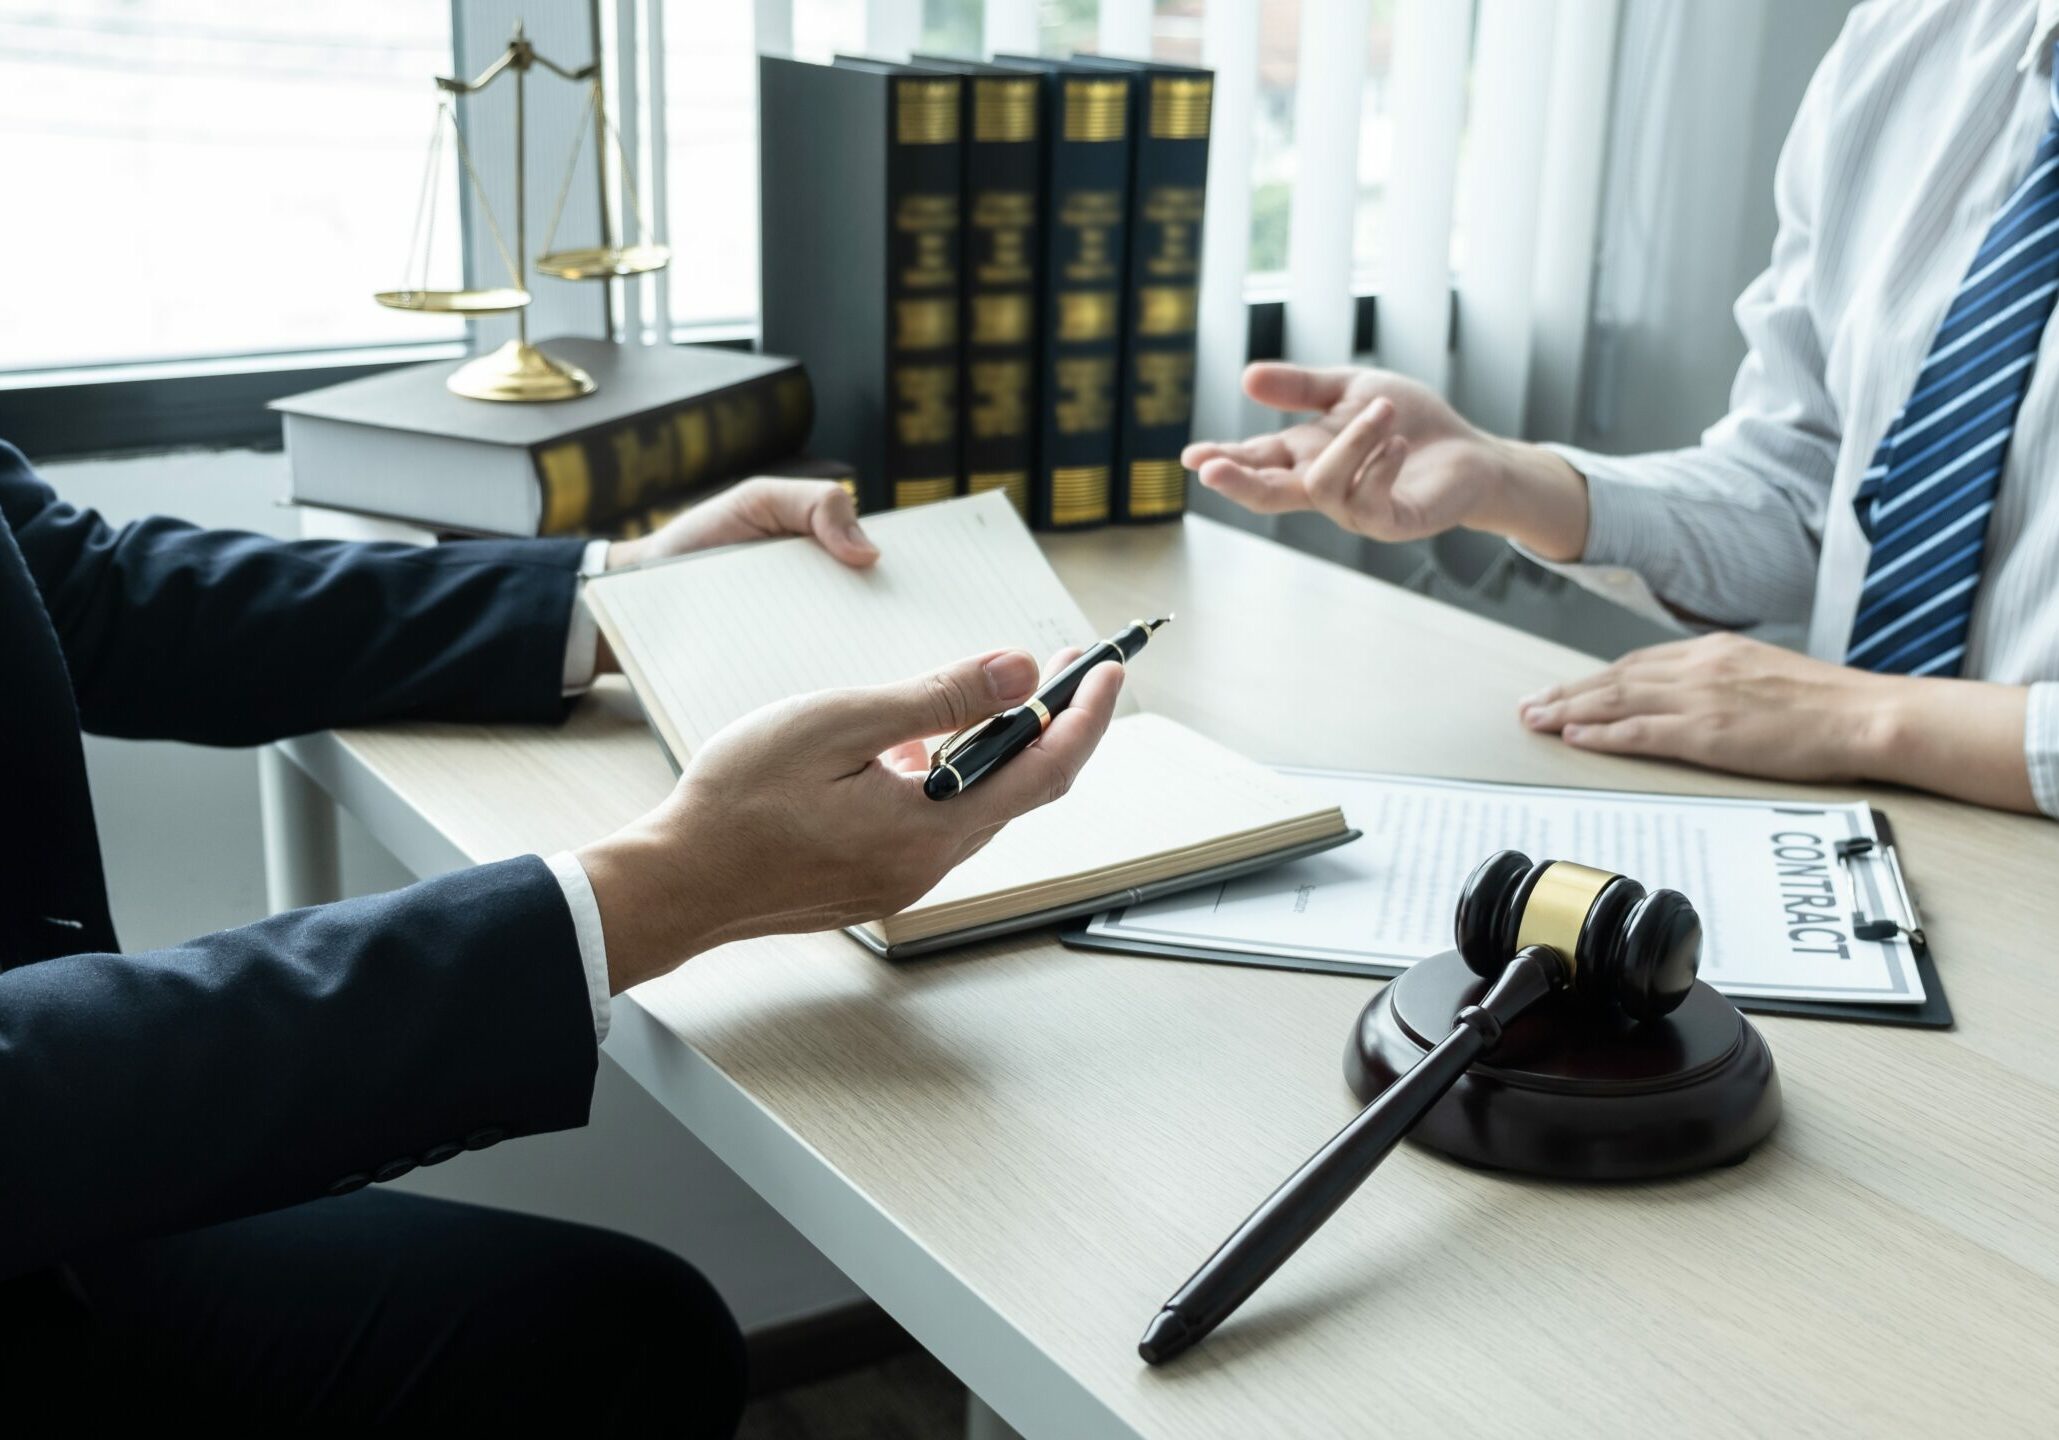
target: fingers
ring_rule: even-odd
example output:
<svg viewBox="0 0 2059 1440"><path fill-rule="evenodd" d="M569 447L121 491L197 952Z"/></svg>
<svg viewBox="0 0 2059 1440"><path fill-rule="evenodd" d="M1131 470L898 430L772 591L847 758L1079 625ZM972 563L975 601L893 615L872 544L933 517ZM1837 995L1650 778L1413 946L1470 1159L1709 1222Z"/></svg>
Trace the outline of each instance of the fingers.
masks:
<svg viewBox="0 0 2059 1440"><path fill-rule="evenodd" d="M1042 673L1043 679L1048 679L1078 658L1084 652L1081 646L1067 646L1054 653L1045 663Z"/></svg>
<svg viewBox="0 0 2059 1440"><path fill-rule="evenodd" d="M1280 410L1314 412L1327 410L1341 399L1356 371L1349 367L1317 369L1275 362L1259 362L1246 367L1243 379L1245 393L1260 403Z"/></svg>
<svg viewBox="0 0 2059 1440"><path fill-rule="evenodd" d="M858 524L854 502L843 487L833 482L775 477L757 477L743 483L735 492L740 518L750 528L763 535L808 535L842 563L859 568L874 563L879 553Z"/></svg>
<svg viewBox="0 0 2059 1440"><path fill-rule="evenodd" d="M1383 398L1374 400L1355 416L1309 467L1304 487L1314 507L1338 525L1352 529L1354 483L1368 464L1394 436L1395 406Z"/></svg>
<svg viewBox="0 0 2059 1440"><path fill-rule="evenodd" d="M1523 697L1518 703L1520 709L1557 701L1596 687L1616 682L1631 674L1641 680L1660 681L1679 677L1696 661L1705 657L1731 636L1703 636L1644 647L1627 653L1612 664L1575 680L1545 687Z"/></svg>
<svg viewBox="0 0 2059 1440"><path fill-rule="evenodd" d="M1199 468L1198 477L1204 485L1254 513L1277 514L1310 509L1311 502L1303 482L1289 470L1277 468L1254 470L1229 459L1209 460Z"/></svg>
<svg viewBox="0 0 2059 1440"><path fill-rule="evenodd" d="M1575 748L1602 753L1683 759L1694 758L1689 754L1693 739L1693 722L1685 716L1669 714L1640 714L1604 723L1567 725L1560 737Z"/></svg>
<svg viewBox="0 0 2059 1440"><path fill-rule="evenodd" d="M794 482L809 484L814 492L806 513L806 528L829 553L845 564L858 568L869 566L879 558L878 548L867 536L858 522L855 503L848 491L834 482Z"/></svg>
<svg viewBox="0 0 2059 1440"><path fill-rule="evenodd" d="M979 824L997 826L1025 812L1057 800L1067 792L1097 746L1111 720L1124 677L1123 667L1111 661L1098 665L1083 679L1070 704L1055 716L1040 738L1016 757L989 773L980 784L945 803L969 811Z"/></svg>
<svg viewBox="0 0 2059 1440"><path fill-rule="evenodd" d="M814 698L807 710L837 760L857 769L902 742L950 733L1021 702L1031 694L1039 678L1036 663L1026 651L1004 650L965 658L931 673L883 685L832 692Z"/></svg>
<svg viewBox="0 0 2059 1440"><path fill-rule="evenodd" d="M1681 712L1683 696L1679 685L1620 677L1599 681L1557 699L1524 704L1519 711L1521 722L1529 729L1546 733L1561 732L1569 727L1610 722L1641 715L1669 715Z"/></svg>
<svg viewBox="0 0 2059 1440"><path fill-rule="evenodd" d="M1197 470L1211 459L1228 459L1250 469L1291 468L1294 457L1284 436L1276 432L1240 441L1198 441L1186 446L1181 455L1183 465L1190 470Z"/></svg>

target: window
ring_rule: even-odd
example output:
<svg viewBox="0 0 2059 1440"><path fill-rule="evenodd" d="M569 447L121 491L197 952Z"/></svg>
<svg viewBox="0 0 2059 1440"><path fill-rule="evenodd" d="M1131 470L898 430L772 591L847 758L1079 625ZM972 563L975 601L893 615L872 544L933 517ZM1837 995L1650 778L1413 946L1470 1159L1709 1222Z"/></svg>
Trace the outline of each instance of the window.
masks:
<svg viewBox="0 0 2059 1440"><path fill-rule="evenodd" d="M451 68L450 7L413 0L357 0L349 6L307 6L224 0L0 0L0 159L11 207L0 237L0 371L426 341L462 335L459 321L382 310L370 295L399 285L436 106L431 77ZM439 259L452 276L459 264L454 179L444 201Z"/></svg>

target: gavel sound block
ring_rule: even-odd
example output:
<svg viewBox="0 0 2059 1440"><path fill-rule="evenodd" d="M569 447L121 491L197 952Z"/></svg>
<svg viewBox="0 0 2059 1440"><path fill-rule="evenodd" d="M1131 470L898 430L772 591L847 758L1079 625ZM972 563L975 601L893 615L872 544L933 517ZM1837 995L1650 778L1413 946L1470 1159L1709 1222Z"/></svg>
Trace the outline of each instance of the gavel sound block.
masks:
<svg viewBox="0 0 2059 1440"><path fill-rule="evenodd" d="M1568 1180L1642 1180L1740 1162L1769 1133L1780 1114L1780 1091L1772 1057L1762 1037L1729 1001L1693 975L1700 927L1686 901L1578 866L1532 866L1526 857L1506 851L1476 871L1458 914L1459 949L1421 961L1390 984L1365 1007L1345 1049L1346 1080L1362 1102L1370 1102L1451 1034L1461 1012L1486 997L1501 959L1528 944L1543 943L1579 955L1579 975L1596 983L1559 989L1526 1008L1422 1116L1409 1134L1416 1143L1476 1166ZM1610 1003L1598 1003L1594 991L1606 988Z"/></svg>

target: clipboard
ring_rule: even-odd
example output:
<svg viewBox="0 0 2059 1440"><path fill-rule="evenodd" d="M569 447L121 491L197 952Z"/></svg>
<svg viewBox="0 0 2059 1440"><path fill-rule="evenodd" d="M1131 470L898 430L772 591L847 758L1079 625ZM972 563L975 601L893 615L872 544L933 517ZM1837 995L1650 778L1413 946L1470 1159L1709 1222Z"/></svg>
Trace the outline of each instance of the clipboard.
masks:
<svg viewBox="0 0 2059 1440"><path fill-rule="evenodd" d="M1932 1029L1951 1029L1956 1022L1924 931L1903 879L1891 821L1878 807L1870 807L1880 843L1838 856L1863 892L1865 920L1893 924L1910 948L1913 966L1922 983L1926 1000L1917 1004L1865 1004L1835 1001L1739 996L1727 996L1741 1012ZM1139 938L1089 934L1086 915L1060 929L1058 939L1069 948L1213 963L1223 963L1381 980L1392 979L1408 967L1356 961L1343 962L1191 946Z"/></svg>

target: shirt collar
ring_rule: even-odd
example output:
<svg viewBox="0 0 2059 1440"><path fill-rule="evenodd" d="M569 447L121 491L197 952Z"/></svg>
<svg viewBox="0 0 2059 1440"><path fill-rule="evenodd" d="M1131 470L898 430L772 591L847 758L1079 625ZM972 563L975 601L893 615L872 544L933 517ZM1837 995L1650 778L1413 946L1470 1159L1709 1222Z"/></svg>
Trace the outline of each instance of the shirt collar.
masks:
<svg viewBox="0 0 2059 1440"><path fill-rule="evenodd" d="M2024 54L2019 62L2019 70L2027 73L2039 71L2046 67L2055 39L2059 37L2059 0L2039 0L2033 30Z"/></svg>

